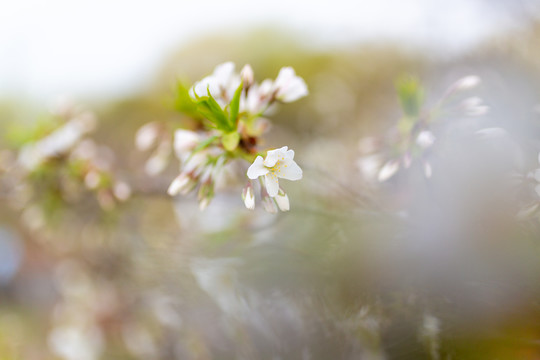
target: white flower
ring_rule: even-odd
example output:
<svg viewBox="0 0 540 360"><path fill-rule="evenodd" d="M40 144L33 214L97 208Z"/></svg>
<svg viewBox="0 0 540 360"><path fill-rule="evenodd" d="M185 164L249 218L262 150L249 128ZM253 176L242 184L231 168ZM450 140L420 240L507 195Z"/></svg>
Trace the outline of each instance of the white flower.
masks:
<svg viewBox="0 0 540 360"><path fill-rule="evenodd" d="M274 88L276 92L276 98L284 102L291 102L295 101L300 98L308 95L308 91L307 86L303 79L297 76L293 68L291 67L283 67L280 71L274 83Z"/></svg>
<svg viewBox="0 0 540 360"><path fill-rule="evenodd" d="M294 181L302 179L302 170L293 159L294 159L294 150L288 150L287 146L281 147L283 148L268 151L265 159L263 160L262 156L258 156L248 170L247 175L251 180L256 179L261 176L265 176L265 186L269 196L274 197L279 193L279 183L278 178L281 178Z"/></svg>
<svg viewBox="0 0 540 360"><path fill-rule="evenodd" d="M190 96L193 98L208 96L208 89L211 95L219 102L222 102L221 106L226 104L222 103L229 101L232 97L241 80L239 75L234 72L235 68L235 64L232 62L227 62L216 66L212 74L195 83L190 90Z"/></svg>

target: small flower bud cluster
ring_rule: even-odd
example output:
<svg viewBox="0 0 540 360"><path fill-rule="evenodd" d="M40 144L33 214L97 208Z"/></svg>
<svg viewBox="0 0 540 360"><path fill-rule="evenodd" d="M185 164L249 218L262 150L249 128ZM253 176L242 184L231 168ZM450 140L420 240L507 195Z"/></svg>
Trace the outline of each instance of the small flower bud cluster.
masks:
<svg viewBox="0 0 540 360"><path fill-rule="evenodd" d="M441 120L442 115L461 116L482 116L489 110L478 97L472 97L459 101L457 109L454 105L456 97L480 85L480 78L471 74L459 80L447 89L444 96L431 108L423 109L423 90L415 79L405 78L398 85L398 91L404 114L395 127L384 139L369 137L360 140L359 147L361 155L357 164L364 178L370 182L384 182L396 175L400 169L409 169L414 163L418 163L425 177L430 178L433 173L432 165L429 159L432 149L436 142L437 138L432 130L435 124Z"/></svg>
<svg viewBox="0 0 540 360"><path fill-rule="evenodd" d="M33 138L24 141L21 145L12 172L18 179L18 189L26 189L22 191L13 191L20 200L14 199L15 207L29 208L39 206L42 201L50 201L50 197L57 197L63 201L69 202L77 199L86 191L93 192L102 208L109 210L119 203L127 200L131 195L131 188L126 182L115 179L112 171L114 158L110 149L104 146L99 146L87 136L95 129L97 121L94 114L69 106L64 106L59 110L55 111L49 121L41 126L46 127L48 131L39 133ZM38 187L41 191L32 191Z"/></svg>

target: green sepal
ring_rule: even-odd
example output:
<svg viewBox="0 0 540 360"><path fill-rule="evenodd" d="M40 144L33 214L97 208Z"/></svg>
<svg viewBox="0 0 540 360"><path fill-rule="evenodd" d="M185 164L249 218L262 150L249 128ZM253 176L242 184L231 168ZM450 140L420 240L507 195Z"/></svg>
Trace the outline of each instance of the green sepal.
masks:
<svg viewBox="0 0 540 360"><path fill-rule="evenodd" d="M223 135L222 139L222 143L224 147L227 151L234 151L237 147L239 143L240 139L240 135L238 132L234 131Z"/></svg>

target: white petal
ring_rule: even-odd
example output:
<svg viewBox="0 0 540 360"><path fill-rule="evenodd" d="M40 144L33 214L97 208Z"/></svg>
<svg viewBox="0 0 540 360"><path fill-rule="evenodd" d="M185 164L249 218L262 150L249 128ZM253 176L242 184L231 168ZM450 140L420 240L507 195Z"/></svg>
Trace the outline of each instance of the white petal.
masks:
<svg viewBox="0 0 540 360"><path fill-rule="evenodd" d="M185 173L189 173L193 172L197 175L199 174L208 161L208 157L206 153L204 152L198 152L189 157L185 161L183 165L183 170Z"/></svg>
<svg viewBox="0 0 540 360"><path fill-rule="evenodd" d="M279 167L278 177L294 181L302 179L303 174L302 169L298 166L294 160L289 160Z"/></svg>
<svg viewBox="0 0 540 360"><path fill-rule="evenodd" d="M540 195L540 184L538 185L536 185L535 190L539 197Z"/></svg>
<svg viewBox="0 0 540 360"><path fill-rule="evenodd" d="M481 80L478 76L474 75L470 75L463 78L462 78L455 83L454 82L453 88L457 90L468 90L473 88L479 85L481 81Z"/></svg>
<svg viewBox="0 0 540 360"><path fill-rule="evenodd" d="M291 160L295 159L294 158L295 153L294 150L290 149L292 150L287 150L286 153L286 159Z"/></svg>
<svg viewBox="0 0 540 360"><path fill-rule="evenodd" d="M265 97L269 96L272 91L273 91L274 85L273 81L270 79L266 79L260 84L259 89L259 94L261 97Z"/></svg>
<svg viewBox="0 0 540 360"><path fill-rule="evenodd" d="M269 171L268 169L264 167L263 163L263 159L261 156L257 156L257 157L251 166L248 168L247 173L248 178L253 179L251 180L256 179L260 176L266 175Z"/></svg>
<svg viewBox="0 0 540 360"><path fill-rule="evenodd" d="M208 97L208 90L210 90L211 95L214 97L218 97L220 94L220 88L218 80L213 76L208 76L197 82L192 86L192 91L190 91L191 98L196 98L192 93L193 91L197 96L202 97Z"/></svg>
<svg viewBox="0 0 540 360"><path fill-rule="evenodd" d="M288 148L289 147L285 146L284 147L277 149L271 150L267 152L267 155L264 161L264 166L268 167L272 167L276 165L277 162L281 160L281 161L285 160L286 154Z"/></svg>
<svg viewBox="0 0 540 360"><path fill-rule="evenodd" d="M234 63L229 61L219 65L214 69L213 75L217 81L219 85L225 85L229 82L231 78L234 73L235 65Z"/></svg>
<svg viewBox="0 0 540 360"><path fill-rule="evenodd" d="M396 160L393 160L389 161L383 166L379 172L378 177L378 181L381 182L385 181L392 177L399 169L399 164Z"/></svg>
<svg viewBox="0 0 540 360"><path fill-rule="evenodd" d="M276 95L277 98L284 102L291 102L296 100L308 94L307 86L302 78L296 76L294 69L290 67L285 67L280 70L275 82L274 86L277 92Z"/></svg>
<svg viewBox="0 0 540 360"><path fill-rule="evenodd" d="M143 125L137 132L135 138L135 142L137 149L143 151L147 150L154 145L157 139L158 133L159 131L157 123L153 122Z"/></svg>
<svg viewBox="0 0 540 360"><path fill-rule="evenodd" d="M274 84L276 88L280 88L287 85L296 75L294 69L291 67L284 67L282 68L281 68Z"/></svg>
<svg viewBox="0 0 540 360"><path fill-rule="evenodd" d="M278 194L279 190L279 184L278 177L271 173L267 173L265 176L265 186L269 196L274 197Z"/></svg>
<svg viewBox="0 0 540 360"><path fill-rule="evenodd" d="M424 149L431 147L434 143L436 139L434 135L431 131L427 130L424 130L419 133L416 139L416 141L417 145Z"/></svg>
<svg viewBox="0 0 540 360"><path fill-rule="evenodd" d="M289 199L287 195L288 194L282 194L284 195L279 194L273 199L275 199L278 206L281 211L288 211L290 210L290 206Z"/></svg>
<svg viewBox="0 0 540 360"><path fill-rule="evenodd" d="M304 80L300 78L296 78L295 81L291 82L288 87L277 93L277 98L284 102L288 103L289 102L293 102L299 99L308 95L308 91L307 86L304 81Z"/></svg>
<svg viewBox="0 0 540 360"><path fill-rule="evenodd" d="M168 163L168 158L159 153L149 158L145 164L145 172L149 175L153 176L158 174L160 173L167 167Z"/></svg>
<svg viewBox="0 0 540 360"><path fill-rule="evenodd" d="M189 130L179 129L174 132L174 147L175 153L179 159L183 159L187 153L197 146L200 140L200 136L195 132Z"/></svg>
<svg viewBox="0 0 540 360"><path fill-rule="evenodd" d="M189 176L188 176L183 173L176 177L170 185L167 191L167 192L170 196L174 196L180 193L183 188L187 186L190 180Z"/></svg>

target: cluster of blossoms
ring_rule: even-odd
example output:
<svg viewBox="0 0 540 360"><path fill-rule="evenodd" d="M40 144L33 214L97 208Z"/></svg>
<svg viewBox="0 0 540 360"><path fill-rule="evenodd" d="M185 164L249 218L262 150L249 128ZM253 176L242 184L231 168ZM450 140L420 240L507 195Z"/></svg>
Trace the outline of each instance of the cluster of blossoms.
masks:
<svg viewBox="0 0 540 360"><path fill-rule="evenodd" d="M97 120L93 113L82 110L74 106L64 106L61 111L56 111L44 122L39 124L35 131L25 133L26 138L15 140L20 144L10 166L10 173L17 179L11 190L11 202L15 207L24 209L32 214L29 218L42 218L38 214L46 208L49 213L52 205L79 199L84 192L94 192L101 208L111 210L115 205L128 199L131 194L131 188L126 182L118 180L113 174L114 155L108 147L96 144L89 136L96 127Z"/></svg>
<svg viewBox="0 0 540 360"><path fill-rule="evenodd" d="M275 80L267 79L258 84L255 80L251 65L245 65L238 74L232 61L216 66L211 75L205 77L190 87L179 84L176 101L176 109L191 119L198 125L191 129L179 128L175 129L173 138L166 136L157 123L146 124L137 133L136 142L139 149L145 150L155 146L156 150L146 166L147 173L152 174L160 172L166 165L170 153L174 152L181 164L180 174L173 180L168 189L168 195L186 194L196 191L200 208L204 209L214 197L215 190L223 183L226 176L234 166L243 163L252 163L247 172L248 181L241 195L247 208L255 209L254 187L260 188L261 198L264 209L270 212L285 211L290 210L288 197L278 183L278 177L290 180L300 180L303 172L294 161L294 152L286 147L262 152L257 147L260 143L261 136L269 129L270 121L265 117L277 104L293 102L309 94L303 78L298 77L291 67L283 67ZM251 181L260 178L259 183Z"/></svg>
<svg viewBox="0 0 540 360"><path fill-rule="evenodd" d="M401 80L397 85L399 98L403 111L403 115L395 127L389 132L385 138L367 137L360 140L359 147L361 155L357 164L363 176L369 181L383 182L391 178L401 169L408 169L415 163L419 163L426 178L431 178L433 171L429 158L431 150L436 141L436 137L432 130L436 122L445 116L480 116L486 114L489 109L479 97L460 98L461 94L476 87L480 84L480 78L473 75L463 78L451 85L433 107L427 109L423 109L424 97L424 91L416 79L408 77Z"/></svg>

